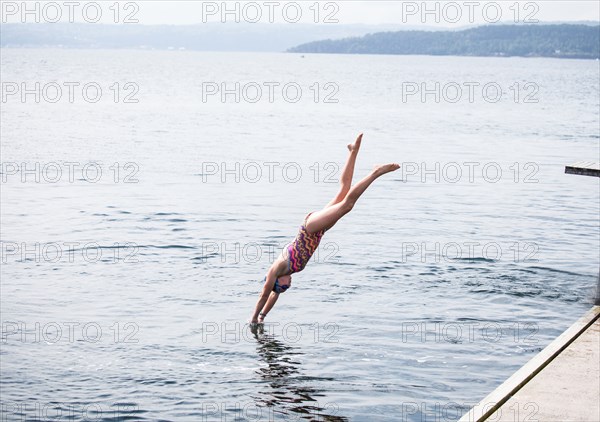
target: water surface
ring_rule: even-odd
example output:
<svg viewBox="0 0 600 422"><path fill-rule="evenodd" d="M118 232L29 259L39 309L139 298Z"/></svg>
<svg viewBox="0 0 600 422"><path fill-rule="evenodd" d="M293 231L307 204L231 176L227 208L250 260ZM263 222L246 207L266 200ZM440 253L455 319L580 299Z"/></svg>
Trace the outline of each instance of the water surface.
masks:
<svg viewBox="0 0 600 422"><path fill-rule="evenodd" d="M104 89L100 101L90 104L77 95L73 103L8 99L2 106L2 158L6 180L2 184L2 398L5 417L87 420L336 420L456 420L590 308L598 273L599 180L563 174L565 164L585 159L598 160L599 130L598 62L550 59L296 55L143 51L2 49L2 81L36 83L95 82ZM293 236L306 213L320 208L335 195L346 146L360 132L366 133L354 177L362 177L377 163L395 161L410 169L378 180L349 215L327 233L313 262L293 279L293 288L281 297L262 331L251 332L246 324L270 261ZM473 102L403 96L403 83L432 84L496 83L504 91L499 102L488 102L478 93ZM232 84L296 83L303 88L299 102L286 102L279 91L272 102L202 96L203 83ZM40 165L41 181L12 175L7 163ZM127 82L137 84L136 103L123 103ZM472 180L466 172L454 184L456 164L463 171L474 168ZM55 168L48 163L58 163L64 174L51 183ZM73 181L63 172L76 162ZM103 171L97 182L90 182L97 167ZM49 244L61 246L59 260ZM535 102L524 102L523 97L534 92Z"/></svg>

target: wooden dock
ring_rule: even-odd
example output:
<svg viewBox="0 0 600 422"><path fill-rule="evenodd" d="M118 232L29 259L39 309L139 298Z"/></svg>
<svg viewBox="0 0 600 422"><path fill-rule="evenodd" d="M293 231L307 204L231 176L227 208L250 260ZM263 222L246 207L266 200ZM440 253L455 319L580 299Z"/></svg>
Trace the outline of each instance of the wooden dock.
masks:
<svg viewBox="0 0 600 422"><path fill-rule="evenodd" d="M600 162L595 162L582 161L569 165L565 166L565 173L568 174L582 175L600 177Z"/></svg>
<svg viewBox="0 0 600 422"><path fill-rule="evenodd" d="M519 422L523 421L558 422L574 421L589 422L600 422L600 305L600 275L599 275L595 306L555 340L461 418L459 422ZM582 161L565 167L565 173L571 174L600 177L600 163L595 162Z"/></svg>
<svg viewBox="0 0 600 422"><path fill-rule="evenodd" d="M530 361L461 418L459 422L507 422L534 421L547 422L580 421L585 422L600 421L600 306L595 306Z"/></svg>

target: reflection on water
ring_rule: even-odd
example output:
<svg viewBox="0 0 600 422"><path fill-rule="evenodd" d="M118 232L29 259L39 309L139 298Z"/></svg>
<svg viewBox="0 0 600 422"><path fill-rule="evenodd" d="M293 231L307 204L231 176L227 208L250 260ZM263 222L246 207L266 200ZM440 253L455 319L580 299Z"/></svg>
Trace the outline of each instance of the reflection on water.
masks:
<svg viewBox="0 0 600 422"><path fill-rule="evenodd" d="M277 339L272 335L265 331L264 324L253 325L251 329L257 341L257 351L261 359L267 365L260 368L257 372L268 387L263 390L258 391L258 395L254 397L257 407L267 407L269 414L281 419L304 419L314 421L347 421L347 418L336 415L339 409L335 403L327 403L325 394L307 384L312 380L321 382L326 381L335 381L331 378L313 377L303 376L299 359L303 354L298 347L289 345Z"/></svg>

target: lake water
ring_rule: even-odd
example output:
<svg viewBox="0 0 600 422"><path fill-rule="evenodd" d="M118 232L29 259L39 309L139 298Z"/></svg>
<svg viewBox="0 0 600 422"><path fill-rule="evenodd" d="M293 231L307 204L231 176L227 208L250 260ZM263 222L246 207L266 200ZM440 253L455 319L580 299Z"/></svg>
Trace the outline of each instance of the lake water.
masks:
<svg viewBox="0 0 600 422"><path fill-rule="evenodd" d="M508 58L409 57L206 53L182 51L142 51L2 49L2 282L2 411L4 420L323 420L456 420L582 315L593 304L599 264L599 179L564 174L565 163L599 160L599 67L597 61ZM348 144L361 132L365 133L354 180L366 174L374 164L393 161L403 164L403 170L379 179L346 217L325 235L317 254L270 313L263 329L253 333L246 325L268 266L280 249L293 238L306 213L323 207L334 195Z"/></svg>

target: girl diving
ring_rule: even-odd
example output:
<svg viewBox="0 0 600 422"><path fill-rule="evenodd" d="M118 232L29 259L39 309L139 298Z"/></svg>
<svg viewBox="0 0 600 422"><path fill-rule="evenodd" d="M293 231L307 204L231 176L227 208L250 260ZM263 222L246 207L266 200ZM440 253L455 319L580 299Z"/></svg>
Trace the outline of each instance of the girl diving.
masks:
<svg viewBox="0 0 600 422"><path fill-rule="evenodd" d="M375 166L372 172L352 187L352 181L356 159L360 148L363 134L360 134L354 143L348 145L349 154L340 179L340 188L336 196L321 210L309 213L305 218L294 241L286 247L282 253L271 266L264 279L264 284L257 303L251 318L251 323L262 323L269 312L275 304L280 294L286 291L291 285L291 274L297 273L303 270L317 248L324 233L331 228L345 215L351 211L359 198L376 179L385 174L397 170L400 166L396 163Z"/></svg>

